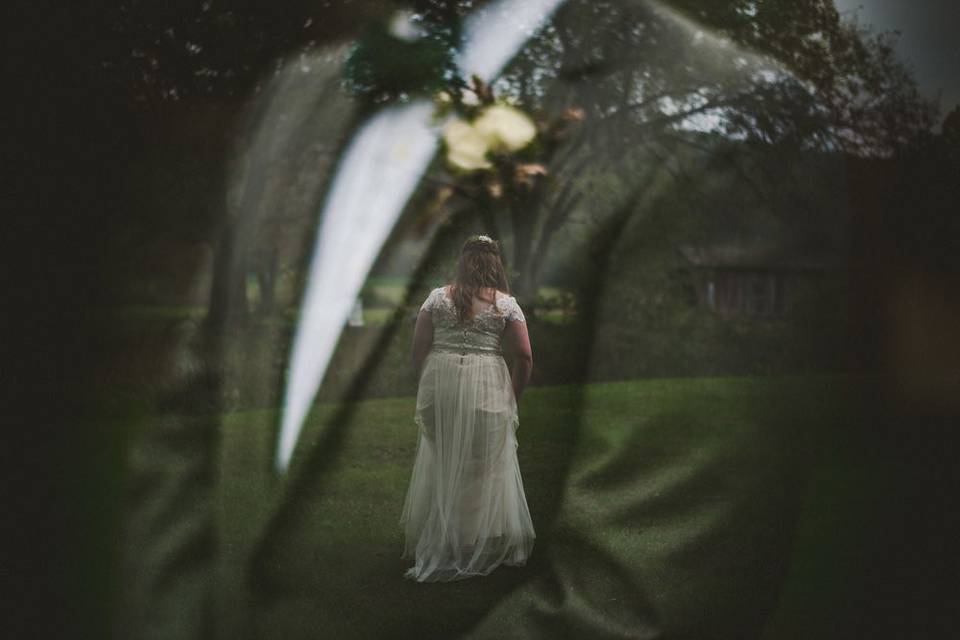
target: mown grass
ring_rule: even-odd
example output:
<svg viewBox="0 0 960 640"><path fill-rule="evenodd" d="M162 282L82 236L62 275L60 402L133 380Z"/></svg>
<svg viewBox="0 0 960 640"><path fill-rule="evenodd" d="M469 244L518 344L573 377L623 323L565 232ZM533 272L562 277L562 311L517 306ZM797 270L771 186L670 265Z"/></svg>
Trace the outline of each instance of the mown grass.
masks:
<svg viewBox="0 0 960 640"><path fill-rule="evenodd" d="M579 404L574 386L530 388L522 401L519 456L527 497L538 533L546 540L563 493L567 467L574 455L589 462L574 464L573 475L587 486L614 486L620 489L596 494L610 503L584 504L575 519L585 526L634 492L654 494L684 482L691 470L674 463L687 457L693 466L707 460L716 479L736 491L752 493L760 506L742 515L776 522L782 485L757 483L757 469L786 464L809 465L815 491L832 496L825 502L807 503L797 528L796 553L790 560L785 595L769 627L769 637L781 637L785 629L822 629L802 612L834 610L843 593L823 589L817 582L837 572L837 565L822 561L821 541L835 539L836 527L861 522L857 490L870 479L868 468L850 467L842 456L783 455L783 439L795 439L799 422L811 428L797 443L823 443L844 419L832 401L848 389L827 377L776 379L755 378L685 378L597 383L586 386L583 406ZM488 577L446 584L418 584L401 578L407 565L400 557L403 541L398 522L415 452L414 397L374 399L358 404L333 468L324 474L321 490L313 494L310 509L319 514L305 538L310 546L291 552L316 568L309 589L276 597L255 616L270 637L302 637L322 625L325 637L363 638L402 637L413 628L426 637L450 637L470 627L499 599L540 568L537 548L527 569L503 568ZM670 550L697 538L714 513L709 508L696 518L639 519L636 527L611 527L606 547L627 553L653 551L653 557L670 558ZM717 594L717 607L731 590L752 588L751 577L714 575L704 566L701 585L672 583L670 561L650 574L663 576L662 584L648 584L651 593L661 593L668 611L671 589L698 589ZM270 425L276 414L262 411L225 415L225 425ZM748 536L719 552L750 555L752 541ZM317 405L309 420L324 421L335 415L336 405ZM221 481L243 487L249 480L242 472ZM784 527L794 529L789 505L783 504ZM850 551L857 550L857 531L845 536ZM834 561L847 557L835 548L826 555ZM680 500L703 501L703 495L681 495ZM575 414L584 417L581 432L577 434ZM244 575L241 566L220 575ZM855 572L859 556L845 561ZM713 491L715 487L694 487L693 491ZM217 588L231 590L238 585L222 584ZM272 446L265 434L263 447Z"/></svg>

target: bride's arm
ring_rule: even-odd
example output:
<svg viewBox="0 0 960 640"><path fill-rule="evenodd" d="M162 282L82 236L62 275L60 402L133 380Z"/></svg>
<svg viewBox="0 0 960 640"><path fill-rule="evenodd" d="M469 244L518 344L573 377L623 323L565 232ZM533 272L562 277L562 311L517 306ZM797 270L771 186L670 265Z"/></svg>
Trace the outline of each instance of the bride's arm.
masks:
<svg viewBox="0 0 960 640"><path fill-rule="evenodd" d="M414 330L412 350L412 363L415 376L418 380L423 363L432 345L434 332L431 312L426 310L421 310L418 314Z"/></svg>
<svg viewBox="0 0 960 640"><path fill-rule="evenodd" d="M522 321L512 320L506 322L503 340L506 358L509 365L515 397L519 401L523 391L528 383L531 375L533 364L532 352L526 323Z"/></svg>

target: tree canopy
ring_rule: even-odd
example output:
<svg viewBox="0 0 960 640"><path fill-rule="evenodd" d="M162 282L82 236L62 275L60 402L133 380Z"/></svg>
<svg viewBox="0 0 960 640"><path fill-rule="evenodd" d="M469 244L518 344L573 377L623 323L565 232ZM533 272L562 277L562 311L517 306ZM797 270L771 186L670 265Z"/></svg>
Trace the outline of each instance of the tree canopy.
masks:
<svg viewBox="0 0 960 640"><path fill-rule="evenodd" d="M498 94L515 98L527 111L557 115L571 106L583 111L581 143L549 161L546 173L565 188L548 190L547 180L539 187L549 192L528 199L541 204L527 215L501 215L499 221L515 240L511 255L521 288L533 292L555 235L586 202L595 203L646 173L652 182L662 171L659 159L676 156L679 146L716 150L732 141L737 152L720 154L734 165L756 149L755 168L777 170L767 159L811 152L890 157L920 145L936 121L936 106L920 94L906 67L893 55L894 34L873 34L841 17L831 0L600 0L588 2L572 0L563 4L551 26L541 31L494 87ZM272 3L261 0L209 0L202 2L144 0L78 5L62 11L84 28L77 60L87 81L128 106L131 113L167 112L172 105L196 105L208 102L241 104L266 88L274 75L296 69L308 85L314 77L313 54L330 41L350 38L368 22L404 6L454 17L476 8L478 0L348 0ZM591 82L577 82L578 74L590 74ZM682 177L682 169L667 167ZM564 83L550 82L563 75Z"/></svg>
<svg viewBox="0 0 960 640"><path fill-rule="evenodd" d="M935 110L918 92L908 72L893 52L894 34L871 34L853 22L843 21L831 0L667 0L663 2L631 2L603 0L578 8L568 7L568 14L581 10L603 17L603 29L620 22L619 36L609 42L607 52L644 60L644 98L658 97L660 110L708 112L723 108L730 134L774 140L799 137L862 152L882 152L907 143L933 123ZM86 32L84 56L90 72L99 76L100 84L121 92L133 103L142 106L205 96L242 96L257 89L272 72L330 39L349 37L370 19L405 5L459 15L482 3L472 0L421 0L406 2L341 0L316 3L297 0L276 4L259 0L207 0L203 2L144 0L125 0L76 8L74 20L95 28ZM735 104L717 90L719 68L684 71L685 59L674 57L676 32L667 30L662 20L667 13L689 19L689 29L716 42L730 41L738 50L775 62L777 74L768 63L765 78ZM576 46L578 24L571 23L568 33L540 33L541 40L555 39L554 48ZM670 92L664 92L663 80L671 82ZM740 54L728 49L717 57Z"/></svg>

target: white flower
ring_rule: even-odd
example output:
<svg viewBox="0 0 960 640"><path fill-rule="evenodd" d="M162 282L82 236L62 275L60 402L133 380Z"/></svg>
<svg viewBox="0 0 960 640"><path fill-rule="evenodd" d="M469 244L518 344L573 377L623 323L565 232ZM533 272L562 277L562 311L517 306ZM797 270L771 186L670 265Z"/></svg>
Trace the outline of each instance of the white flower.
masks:
<svg viewBox="0 0 960 640"><path fill-rule="evenodd" d="M469 88L463 88L461 91L461 101L464 105L469 106L479 106L481 103L480 99L477 93L473 90Z"/></svg>
<svg viewBox="0 0 960 640"><path fill-rule="evenodd" d="M389 22L388 30L390 34L399 39L404 41L411 42L424 37L426 33L421 26L415 23L413 19L416 14L408 10L399 10L392 15Z"/></svg>
<svg viewBox="0 0 960 640"><path fill-rule="evenodd" d="M477 239L484 242L493 243L493 239L486 235L479 235Z"/></svg>
<svg viewBox="0 0 960 640"><path fill-rule="evenodd" d="M486 140L477 130L474 126L461 119L453 119L443 127L443 138L447 147L447 160L453 165L461 169L469 171L489 168L493 165L485 158L489 148Z"/></svg>
<svg viewBox="0 0 960 640"><path fill-rule="evenodd" d="M532 120L520 110L508 105L493 105L484 110L474 123L474 127L486 141L491 150L498 151L516 151L528 145L534 138L536 134L536 127Z"/></svg>

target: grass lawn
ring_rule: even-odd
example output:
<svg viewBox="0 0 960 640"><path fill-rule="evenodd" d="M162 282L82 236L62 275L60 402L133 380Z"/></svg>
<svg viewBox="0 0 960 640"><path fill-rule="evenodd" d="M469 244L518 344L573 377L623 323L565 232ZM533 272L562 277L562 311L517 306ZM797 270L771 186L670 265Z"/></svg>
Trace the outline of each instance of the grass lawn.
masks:
<svg viewBox="0 0 960 640"><path fill-rule="evenodd" d="M296 551L317 574L309 592L278 597L259 617L280 637L296 637L323 621L326 637L362 638L403 637L406 629L424 630L428 637L448 637L471 626L497 600L538 569L538 550L526 569L501 568L488 577L441 585L416 583L403 579L402 536L398 523L415 451L414 397L369 400L358 405L342 449L311 506L319 515L308 537L311 547ZM789 398L776 392L781 382L757 378L698 378L625 381L589 385L582 438L571 432L574 396L568 386L530 388L521 401L519 438L520 467L538 535L546 534L561 496L565 465L572 453L626 451L636 463L659 473L658 461L683 452L696 452L696 459L715 459L723 463L721 480L751 474L753 464L787 426L766 419L783 411L782 402L797 402L797 414L816 427L816 436L828 435L838 417L824 403L803 406L804 398L823 398L825 393L845 393L845 386L832 384L828 376L788 380ZM848 466L842 457L818 456L812 470L813 486L830 496L828 503L809 506L801 518L796 556L789 568L786 599L769 627L771 637L782 637L785 629L801 623L808 630L818 629L816 620L800 619L795 612L831 608L837 594L822 591L817 576L830 574L839 555L822 556L817 542L838 528L861 522L862 507L856 507L857 488L869 480L869 469ZM667 528L631 529L623 540L610 540L610 546L661 545L697 536L697 521L669 521ZM231 413L225 417L226 426L269 424L274 412ZM618 482L620 461L603 470L578 469L577 473L597 476L596 482ZM672 478L651 475L649 484L624 491L654 491L658 482L681 481L685 470L674 468ZM239 473L221 479L242 493L249 482L240 465L228 465ZM857 530L847 535L854 556L842 558L855 571L858 564ZM317 405L310 420L327 420L335 413L335 405Z"/></svg>

